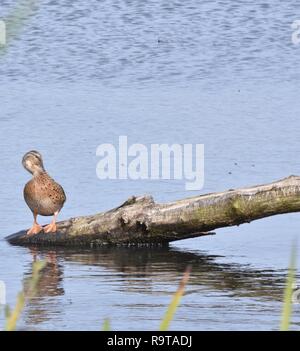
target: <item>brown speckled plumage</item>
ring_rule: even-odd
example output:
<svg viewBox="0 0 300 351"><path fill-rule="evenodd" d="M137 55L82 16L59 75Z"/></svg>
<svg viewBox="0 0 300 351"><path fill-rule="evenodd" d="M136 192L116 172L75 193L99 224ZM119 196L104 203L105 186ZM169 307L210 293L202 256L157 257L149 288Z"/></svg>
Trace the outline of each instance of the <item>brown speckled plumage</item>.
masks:
<svg viewBox="0 0 300 351"><path fill-rule="evenodd" d="M43 216L52 216L55 212L60 211L66 201L66 197L63 188L50 177L45 171L33 177L25 186L24 191L24 198L31 211Z"/></svg>
<svg viewBox="0 0 300 351"><path fill-rule="evenodd" d="M39 233L42 229L46 232L56 232L56 218L63 206L66 200L66 196L63 188L50 177L44 168L42 157L40 153L36 151L30 151L24 155L22 162L23 166L33 175L32 179L25 185L24 192L24 198L27 204L33 213L34 217L34 223L32 228L27 232L30 235ZM43 228L36 222L37 215L48 216L54 216L53 221L47 226Z"/></svg>

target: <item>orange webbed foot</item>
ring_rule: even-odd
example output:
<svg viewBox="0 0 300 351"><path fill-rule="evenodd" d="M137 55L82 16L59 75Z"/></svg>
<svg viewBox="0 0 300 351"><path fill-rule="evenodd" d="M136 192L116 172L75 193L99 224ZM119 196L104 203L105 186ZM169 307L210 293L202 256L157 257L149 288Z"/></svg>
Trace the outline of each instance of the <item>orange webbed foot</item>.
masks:
<svg viewBox="0 0 300 351"><path fill-rule="evenodd" d="M31 229L27 231L27 235L32 236L30 235L35 235L39 233L43 230L42 226L40 226L40 225L36 223L36 224L33 225Z"/></svg>
<svg viewBox="0 0 300 351"><path fill-rule="evenodd" d="M44 232L47 233L53 233L57 232L57 228L56 223L50 223L50 224L44 227Z"/></svg>

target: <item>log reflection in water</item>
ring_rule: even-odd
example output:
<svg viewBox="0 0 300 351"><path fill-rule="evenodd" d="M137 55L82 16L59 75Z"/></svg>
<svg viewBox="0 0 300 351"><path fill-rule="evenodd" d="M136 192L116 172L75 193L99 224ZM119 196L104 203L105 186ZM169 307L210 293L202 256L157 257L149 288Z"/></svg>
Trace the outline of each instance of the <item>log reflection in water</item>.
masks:
<svg viewBox="0 0 300 351"><path fill-rule="evenodd" d="M151 278L150 284L155 284L161 282L170 283L174 282L174 288L188 265L192 265L192 271L189 283L190 289L200 288L210 290L220 290L240 296L256 297L255 296L279 300L282 298L282 289L285 282L285 273L279 275L277 271L267 270L255 270L248 266L244 266L239 264L233 264L217 263L218 256L189 252L178 251L167 248L140 249L136 248L108 248L99 250L93 252L89 251L79 253L73 252L65 255L65 260L93 266L99 266L104 267L109 270L113 270L122 274L124 281L130 283L130 286L135 286L140 290L140 283L139 278L143 277L147 277Z"/></svg>
<svg viewBox="0 0 300 351"><path fill-rule="evenodd" d="M192 265L191 276L186 290L186 294L217 292L226 294L230 296L259 298L274 301L281 301L286 272L279 273L271 270L257 270L250 267L237 264L218 263L219 257L202 253L198 253L178 251L170 248L115 248L111 247L94 250L58 249L37 249L31 248L33 259L47 257L48 264L38 287L39 291L36 298L32 300L26 311L26 320L31 323L39 323L50 318L50 314L62 314L64 306L58 303L56 298L65 294L63 286L64 278L64 266L71 264L73 271L79 265L78 270L86 266L84 271L90 278L97 279L107 285L109 289L111 283L114 289L118 283L117 291L126 301L126 293L132 292L150 294L155 286L155 292L170 294L163 289L166 284L174 286L174 292L187 265ZM86 296L95 294L87 284ZM70 279L76 279L76 275Z"/></svg>

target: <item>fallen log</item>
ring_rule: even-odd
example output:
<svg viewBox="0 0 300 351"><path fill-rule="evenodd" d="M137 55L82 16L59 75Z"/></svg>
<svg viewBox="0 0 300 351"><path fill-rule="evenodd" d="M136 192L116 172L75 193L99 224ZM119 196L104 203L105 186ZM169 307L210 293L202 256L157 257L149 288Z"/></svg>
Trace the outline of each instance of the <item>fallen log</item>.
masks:
<svg viewBox="0 0 300 351"><path fill-rule="evenodd" d="M210 231L223 227L233 226L274 215L300 211L300 176L291 176L284 179L268 184L202 195L164 204L156 204L151 196L133 197L120 206L107 212L88 216L73 218L58 223L58 231L55 235L42 233L32 236L27 236L25 230L5 238L12 244L23 245L86 246L91 247L109 245L163 245L172 241L212 234Z"/></svg>

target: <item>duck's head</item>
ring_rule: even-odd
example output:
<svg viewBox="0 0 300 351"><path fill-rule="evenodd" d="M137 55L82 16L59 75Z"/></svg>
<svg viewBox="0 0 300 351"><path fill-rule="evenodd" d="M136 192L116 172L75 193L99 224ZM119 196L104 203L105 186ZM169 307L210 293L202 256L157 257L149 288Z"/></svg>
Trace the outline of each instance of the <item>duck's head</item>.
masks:
<svg viewBox="0 0 300 351"><path fill-rule="evenodd" d="M22 163L25 169L32 174L37 174L45 171L41 154L37 151L33 150L33 151L28 152L23 156Z"/></svg>

